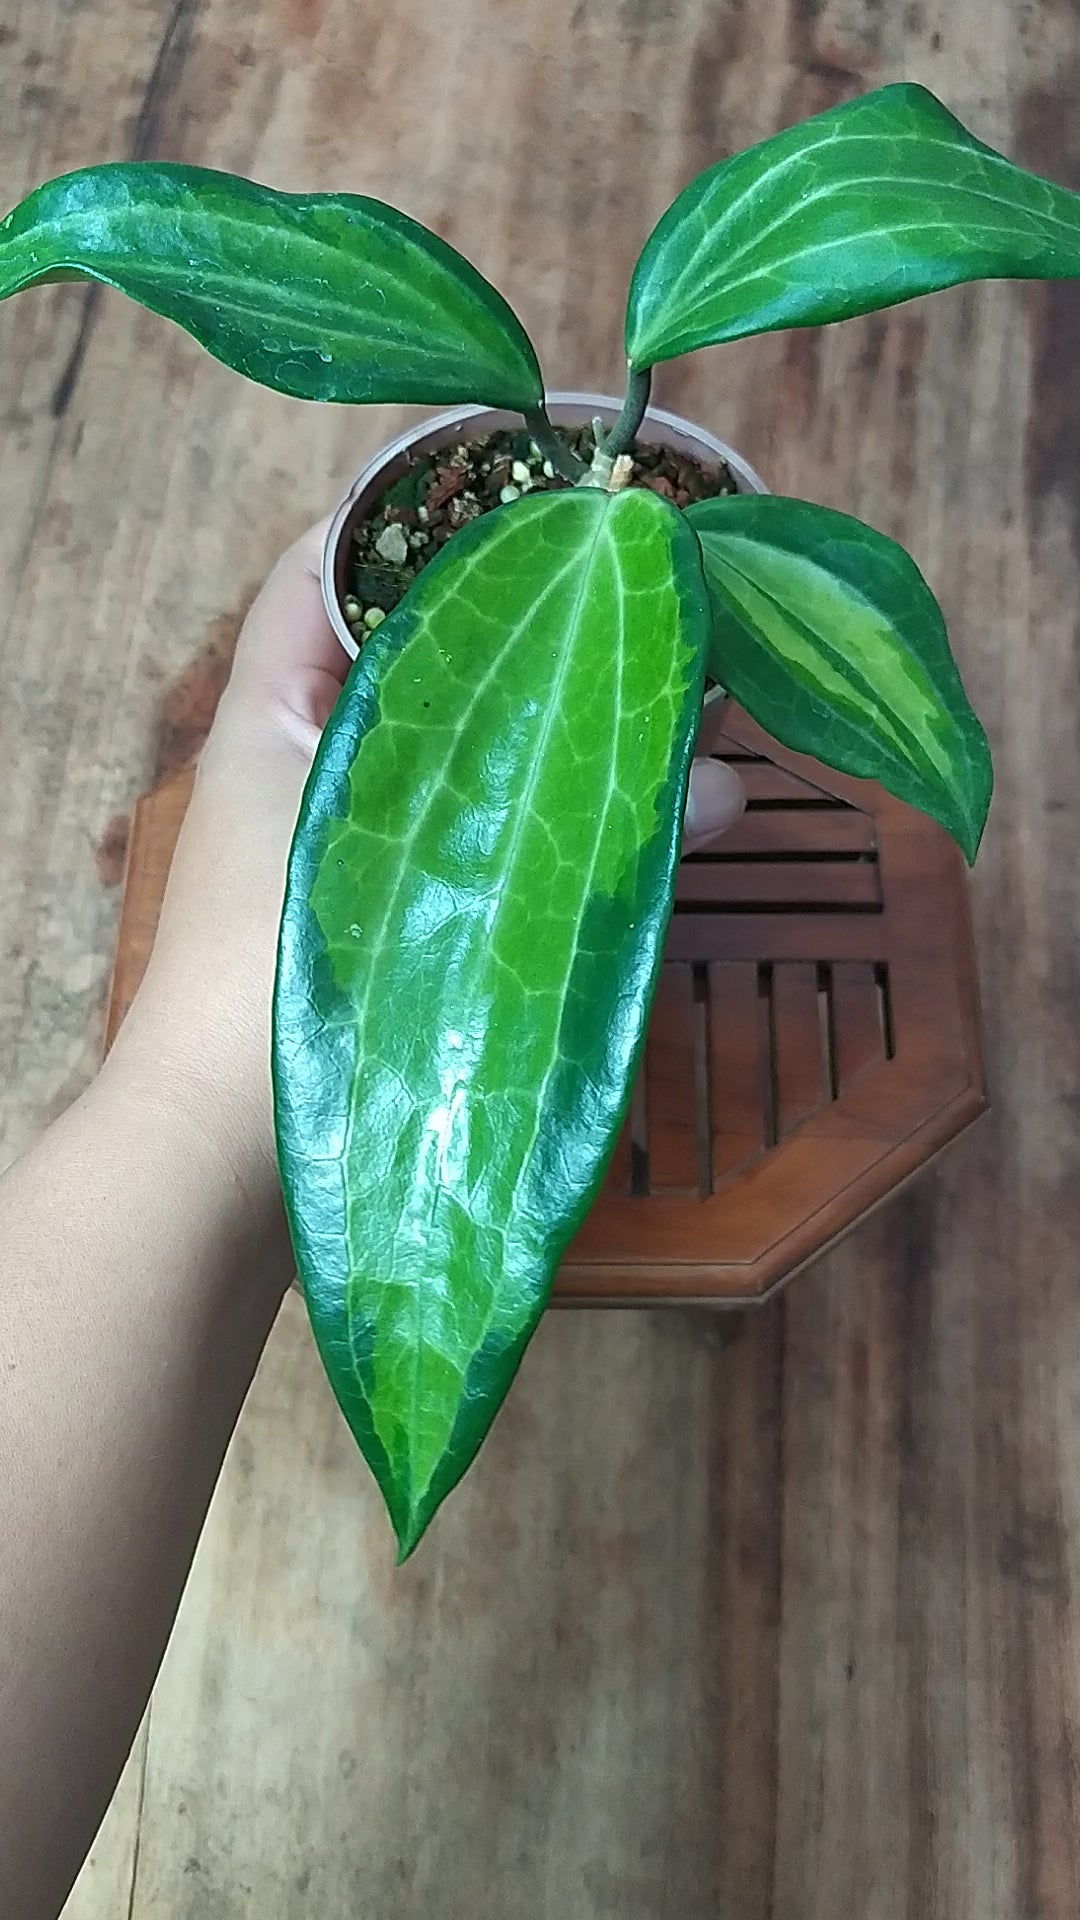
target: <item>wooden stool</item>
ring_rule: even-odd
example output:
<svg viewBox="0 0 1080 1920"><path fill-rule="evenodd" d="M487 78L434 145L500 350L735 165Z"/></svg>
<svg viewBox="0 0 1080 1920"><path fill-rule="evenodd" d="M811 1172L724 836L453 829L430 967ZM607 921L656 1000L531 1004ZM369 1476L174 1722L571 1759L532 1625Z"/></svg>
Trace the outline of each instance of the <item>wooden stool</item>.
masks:
<svg viewBox="0 0 1080 1920"><path fill-rule="evenodd" d="M977 1117L986 1104L970 920L962 860L943 831L871 784L849 780L777 746L731 705L709 744L742 775L750 799L744 820L712 848L683 862L662 975L630 1115L602 1192L560 1273L555 1296L563 1304L744 1304L760 1300L845 1233ZM108 1023L110 1043L140 982L153 942L165 881L193 782L190 768L166 781L138 803L132 823Z"/></svg>

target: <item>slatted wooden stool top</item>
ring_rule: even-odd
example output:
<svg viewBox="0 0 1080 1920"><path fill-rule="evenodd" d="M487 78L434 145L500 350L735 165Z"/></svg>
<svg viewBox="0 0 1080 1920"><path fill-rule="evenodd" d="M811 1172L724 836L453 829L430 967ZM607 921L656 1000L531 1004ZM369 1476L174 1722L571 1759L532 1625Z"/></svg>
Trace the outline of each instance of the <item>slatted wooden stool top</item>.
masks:
<svg viewBox="0 0 1080 1920"><path fill-rule="evenodd" d="M711 849L684 861L641 1073L627 1122L601 1195L563 1265L555 1296L565 1303L684 1302L727 1304L760 1299L854 1225L974 1119L986 1105L971 936L963 862L944 832L869 783L847 780L779 747L730 705L706 744L739 769L749 801L743 821ZM133 819L109 1015L109 1041L130 1005L149 956L171 858L191 790L190 769L140 800Z"/></svg>

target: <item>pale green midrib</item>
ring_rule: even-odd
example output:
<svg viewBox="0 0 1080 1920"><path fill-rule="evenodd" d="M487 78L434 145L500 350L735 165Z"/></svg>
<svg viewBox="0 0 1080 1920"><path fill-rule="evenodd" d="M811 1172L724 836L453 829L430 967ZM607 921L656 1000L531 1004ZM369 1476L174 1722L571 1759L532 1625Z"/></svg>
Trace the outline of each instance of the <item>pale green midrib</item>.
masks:
<svg viewBox="0 0 1080 1920"><path fill-rule="evenodd" d="M428 798L411 831L403 843L397 881L380 924L376 941L371 947L363 1001L353 1023L358 1036L366 1026L375 976L376 962L381 955L386 933L406 880L408 864L417 841L426 827L435 801L444 789L449 764L458 743L453 740L439 774L433 777ZM516 628L483 678L477 685L458 725L467 725L481 699L501 670L517 636ZM350 1086L349 1117L345 1137L344 1158L349 1155L356 1112L355 1091L363 1054L359 1048ZM539 600L534 605L534 610L560 585L572 568L572 561L552 577ZM479 563L479 549L458 572L458 585L462 584ZM346 1207L346 1237L351 1241L351 1210ZM488 559L493 550L488 544L482 556Z"/></svg>
<svg viewBox="0 0 1080 1920"><path fill-rule="evenodd" d="M765 187L771 192L789 172L807 163L816 170L819 156L838 144L846 151L861 144L901 146L913 142L938 146L952 152L954 143L941 137L930 137L917 127L906 129L857 128L836 124L826 131L817 130L812 141L795 138L801 132L805 135L807 128L792 127L784 131L791 137L788 152L775 156L763 174L752 162L761 149L752 148L716 164L701 177L699 197L685 218L694 220L701 228L701 235L672 284L677 289L683 277L694 269L701 250L709 245L718 224L728 225ZM718 197L721 201L733 170L745 170L750 177L733 199L714 216L712 209ZM670 233L678 231L678 222L674 218L682 196L694 194L696 183L691 181L664 218L673 224L663 243L670 243ZM978 156L993 154L965 132ZM761 144L762 148L777 144L785 135L781 134Z"/></svg>
<svg viewBox="0 0 1080 1920"><path fill-rule="evenodd" d="M582 557L582 573L574 603L567 620L565 642L541 734L534 753L528 784L523 797L504 868L504 880L511 872L519 852L529 813L540 783L544 757L559 711L559 697L564 687L575 648L577 631L587 590L590 584L597 552L607 524L607 511L597 514L596 526L587 552ZM490 930L489 946L494 946L506 892L504 887ZM602 496L605 506L613 496Z"/></svg>
<svg viewBox="0 0 1080 1920"><path fill-rule="evenodd" d="M587 878L581 893L581 908L576 921L570 951L576 954L595 879L605 829L617 783L618 748L624 716L622 709L625 673L625 598L620 589L616 600L619 621L616 654L618 664L617 675L613 682L615 690L611 773L594 840L593 853ZM511 1212L517 1202L529 1157L539 1136L545 1098L558 1060L558 1042L569 992L570 973L569 968L554 1027L555 1039L552 1056L537 1095L533 1134L522 1156L522 1163L511 1197ZM598 525L597 540L604 534L616 582L622 587L620 568L612 544L606 516ZM595 550L589 564L595 560Z"/></svg>
<svg viewBox="0 0 1080 1920"><path fill-rule="evenodd" d="M462 260L460 278L456 258L444 263L433 249L430 253L416 236L380 219L378 215L363 209L345 208L363 231L391 235L428 274L437 273L449 291L446 299L391 267L379 267L393 285L425 303L429 312L444 320L454 294L458 295L458 311L469 317L483 315L496 341L514 350L523 344L517 337L520 325L498 291ZM275 245L285 244L361 271L368 265L360 254L353 256L347 248L329 244L324 238L289 225L275 239ZM212 217L217 224L234 229L248 246L252 229L261 231L256 207L244 209L215 208ZM22 287L52 271L88 271L80 259L54 258L46 268L36 267ZM155 217L168 212L179 221L199 222L208 218L206 209L163 204L155 209ZM134 269L133 279L143 275L152 281L184 278L145 260ZM74 210L51 223L57 235L72 227L85 230L86 210ZM32 254L34 245L27 233L7 237L10 245ZM505 325L488 308L483 293L487 293L495 305L504 310ZM213 271L200 266L197 270L203 279L212 278ZM468 285L465 276L475 273L480 286ZM4 253L5 235L0 225L0 262ZM280 283L262 282L277 292L282 291ZM123 291L122 281L115 277L108 282ZM348 313L348 305L335 299L334 303ZM334 212L332 204L315 210ZM236 310L245 311L241 302Z"/></svg>
<svg viewBox="0 0 1080 1920"><path fill-rule="evenodd" d="M664 338L663 351L668 357L701 346L744 337L747 333L775 331L788 326L810 325L815 323L791 318L782 307L765 323L752 315L730 316L721 322L722 332L715 332L716 322L701 314L699 303L688 309L679 331ZM840 237L799 251L767 268L757 269L732 286L722 288L720 297L725 298L731 293L744 291L758 282L775 279L787 265L809 259L813 255L851 244L846 238ZM885 304L894 305L920 296L924 289L918 288L908 292L890 294ZM1080 277L1080 254L1077 267L1066 274L1051 277L1067 279ZM1024 278L1020 275L964 276L960 277ZM891 233L925 230L918 226L904 229L889 229ZM956 285L956 280L941 284Z"/></svg>
<svg viewBox="0 0 1080 1920"><path fill-rule="evenodd" d="M714 217L711 211L712 201L723 192L724 176L736 165L749 162L753 151L719 163L706 177L707 182L691 215L702 229L700 237L665 291L667 299L675 300L685 281L696 268L702 252L714 244L717 229L728 226L746 203L760 193L765 184L770 192L787 172L805 162L813 164L816 153L839 142L845 147L866 141L879 145L884 138L893 141L924 140L918 129L885 134L869 130L864 132L833 128L826 133L818 132L813 143L795 143L789 152L774 160L767 174L755 174L734 200ZM672 238L669 233L662 244L669 247ZM693 193L693 182L683 192ZM787 130L794 136L798 129ZM672 232L677 233L677 225L673 224Z"/></svg>
<svg viewBox="0 0 1080 1920"><path fill-rule="evenodd" d="M719 178L703 194L693 213L705 230L665 291L666 301L673 304L705 253L716 245L718 233L727 230L743 205L765 191L771 193L782 175L804 161L813 166L820 150L840 142L844 148L862 142L894 144L915 141L923 149L937 149L951 160L960 153L981 166L1001 168L1041 187L1050 197L1067 192L1055 183L1030 174L970 137L953 141L914 130L903 132L862 132L834 130L810 146L802 145L776 161L767 174L758 176L714 219L708 209L711 202L723 189ZM724 274L792 218L800 215L819 198L862 186L889 184L898 187L925 188L926 179L889 173L830 183L817 188L789 207L768 226L754 231L735 252L724 257L721 268ZM1001 205L1000 197L985 188L936 180L931 184ZM1038 218L1057 225L1076 239L1076 230L1058 214L1040 209Z"/></svg>
<svg viewBox="0 0 1080 1920"><path fill-rule="evenodd" d="M790 622L812 641L818 641L843 680L852 672L856 673L859 681L872 692L872 686L867 677L846 655L839 653L826 636L804 622L768 588L737 565L726 553L721 561L713 560L713 566L725 566L772 605L782 620ZM900 718L891 713L892 720L897 723L901 738L898 744L902 747L904 738L908 739L915 751L955 795L954 783L948 779L948 759L943 772L941 765L927 749L924 741ZM954 717L942 708L962 741L963 734ZM874 608L872 603L857 595L861 603L881 616L881 610ZM770 646L769 651L777 658L776 650ZM762 635L763 644L769 644Z"/></svg>
<svg viewBox="0 0 1080 1920"><path fill-rule="evenodd" d="M564 988L554 1022L555 1043L534 1103L535 1121L532 1135L521 1155L521 1165L507 1209L513 1216L530 1156L539 1136L546 1095L559 1058L557 1044L570 987L571 971L568 967ZM618 754L613 748L607 792L598 815L591 862L581 893L582 904L569 945L570 954L575 955L588 908L604 838L605 829L617 783ZM621 724L625 671L625 599L621 591L616 598L619 622L615 654L619 666L613 682L614 738L617 742ZM599 521L569 628L575 628L601 539L605 540L616 580L621 584L619 561L611 542L609 522L607 514ZM491 1298L475 1350L480 1350L493 1323L499 1296L496 1289ZM445 1448L414 1503L413 1512L418 1512L447 1453ZM561 664L559 684L564 684L567 660L574 649L570 645ZM535 792L538 779L530 783L530 792ZM550 724L545 727L544 743L550 733Z"/></svg>
<svg viewBox="0 0 1080 1920"><path fill-rule="evenodd" d="M403 888L412 852L421 833L425 830L436 799L444 787L449 764L456 747L456 739L451 741L441 771L433 777L429 796L401 850L397 881L388 901L376 939L371 948L364 997L353 1023L357 1041L356 1056L349 1088L349 1104L342 1158L347 1162L351 1155L357 1106L356 1090L364 1055L363 1040L374 982L376 961L381 953L386 932ZM457 593L482 561L488 562L510 536L513 522L507 520L501 533L495 532L469 556L454 578L453 590ZM465 726L503 666L517 639L520 627L515 626L481 681L476 684L458 726ZM353 1270L351 1266L345 1290L346 1332L354 1371L359 1378L355 1340L355 1322L351 1302ZM575 560L570 561L554 575L530 610L532 616L574 568ZM347 1188L344 1209L346 1242L351 1252L353 1244L352 1209Z"/></svg>
<svg viewBox="0 0 1080 1920"><path fill-rule="evenodd" d="M276 324L283 325L310 339L289 342L297 350L308 350L334 342L346 347L376 343L381 353L389 349L412 362L417 348L398 331L397 337L374 310L351 308L343 300L332 303L340 314L354 318L352 328L320 318L329 308L321 308L319 317L288 303L267 301ZM89 269L80 263L58 262L49 271L76 270L91 279L97 279L121 293L129 294L130 288L148 281L154 292L171 278L167 274L147 275L141 267L126 283L117 275L102 269ZM214 304L215 316L225 307L231 318L266 319L266 309L233 297ZM210 303L209 297L184 289L184 299L194 307ZM439 357L454 358L455 343L448 340L439 347ZM260 344L263 357L274 357L276 350ZM432 348L423 348L428 358L434 357ZM23 283L30 286L40 274Z"/></svg>
<svg viewBox="0 0 1080 1920"><path fill-rule="evenodd" d="M851 235L841 235L799 247L790 253L765 265L759 266L737 278L729 280L724 276L718 288L717 282L720 276L716 275L704 285L693 305L686 309L688 323L718 292L725 298L761 280L779 277L792 264L801 263L838 248L851 248ZM858 236L859 241L885 235L891 239L911 233L934 231L935 223L924 218L873 229L863 229ZM977 234L989 233L1001 241L1012 239L1024 240L1032 238L1023 228L998 226L971 228ZM1073 237L1080 248L1080 224ZM1076 273L1080 277L1080 254Z"/></svg>
<svg viewBox="0 0 1080 1920"><path fill-rule="evenodd" d="M402 855L397 882L380 925L377 940L369 949L370 958L364 998L354 1024L367 1020L376 958L381 954L381 944L405 883L407 865L418 838L426 828L435 798L441 793L448 767L457 743L452 741L441 769L433 778L429 798L402 846ZM462 727L468 723L481 699L504 666L506 658L520 634L519 624L512 631L484 676L475 686L459 722ZM454 580L455 593L480 563L493 555L508 536L507 530L487 542L459 568ZM575 562L571 559L553 575L529 612L534 615L573 569ZM429 620L431 609L425 607L417 615L418 620Z"/></svg>
<svg viewBox="0 0 1080 1920"><path fill-rule="evenodd" d="M892 170L830 181L799 197L798 201L791 203L769 224L756 230L724 260L724 267L734 266L793 218L801 218L818 200L868 187L925 190L963 195L966 199L985 200L997 208L1007 203L1000 194L966 180L898 174ZM947 142L911 135L904 138L918 138L921 149L934 148L952 158L959 151L986 168L996 165L1008 174L1040 186L1052 195L1068 191L1012 165L1005 157L953 147ZM719 218L696 246L695 259L709 242L715 243L718 232L730 226L739 205L756 192L772 191L776 183L774 174L766 176L729 208L723 210ZM1037 217L1075 233L1075 228L1053 211L1039 210ZM805 149L801 157L808 160L811 154ZM858 238L865 237L861 229Z"/></svg>
<svg viewBox="0 0 1080 1920"><path fill-rule="evenodd" d="M146 283L155 289L175 287L190 304L209 303L216 288L219 300L232 312L260 317L260 309L238 297L235 290L239 283L235 275L198 265L199 289L188 287L182 272L145 259L128 273L125 263L101 257L88 266L84 260L65 256L36 269L10 289L15 292L56 271L74 271L100 279L124 293L126 280L131 284ZM288 284L269 279L257 282L267 296L266 304L273 308L275 317L306 328L320 338L326 333L326 326L312 317L311 302L288 298ZM379 269L390 289L405 289L411 297L419 292L428 312L445 321L448 304L390 270ZM338 295L327 299L324 280L318 313L343 315L346 321L357 314L357 307ZM364 323L366 328L372 323L365 312ZM340 328L339 337L347 337L347 329ZM348 262L362 268L366 262ZM247 275L246 284L251 285L252 276Z"/></svg>
<svg viewBox="0 0 1080 1920"><path fill-rule="evenodd" d="M566 622L565 639L540 738L533 756L533 770L519 810L519 818L504 868L504 877L509 874L520 847L526 819L539 784L539 771L553 729L561 695L575 650L577 629L596 554L607 520L607 512L597 514L596 527L587 553L583 558L583 569L574 603ZM422 1488L410 1495L410 1504L414 1517L420 1510L446 1454L453 1431L452 1425L447 1441ZM493 1287L481 1329L473 1347L473 1353L480 1351L493 1323L496 1305L502 1295L497 1285ZM422 1330L418 1311L416 1358L413 1374L413 1415L415 1420L418 1404L420 1369L419 1338ZM504 887L489 934L488 947L493 947L505 891ZM509 1202L508 1213L512 1219L520 1183L520 1176ZM538 1113L550 1076L549 1068L537 1100ZM599 847L599 833L590 870L590 879L595 870ZM525 1157L535 1142L539 1129L538 1124ZM420 1288L413 1290L419 1307ZM613 496L603 496L605 506ZM610 792L603 817L610 803Z"/></svg>

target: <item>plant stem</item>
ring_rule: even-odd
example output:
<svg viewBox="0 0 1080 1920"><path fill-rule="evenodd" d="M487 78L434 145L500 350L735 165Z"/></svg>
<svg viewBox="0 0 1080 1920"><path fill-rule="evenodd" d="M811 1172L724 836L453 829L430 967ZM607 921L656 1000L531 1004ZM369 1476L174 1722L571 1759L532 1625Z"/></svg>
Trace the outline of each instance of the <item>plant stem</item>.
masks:
<svg viewBox="0 0 1080 1920"><path fill-rule="evenodd" d="M631 450L648 405L650 395L652 368L643 370L630 369L626 396L619 417L604 442L603 453L613 461L620 455Z"/></svg>
<svg viewBox="0 0 1080 1920"><path fill-rule="evenodd" d="M542 406L525 414L526 425L533 439L545 457L550 460L556 471L563 478L573 483L580 482L586 471L585 465L572 450L564 443L547 415L546 410Z"/></svg>

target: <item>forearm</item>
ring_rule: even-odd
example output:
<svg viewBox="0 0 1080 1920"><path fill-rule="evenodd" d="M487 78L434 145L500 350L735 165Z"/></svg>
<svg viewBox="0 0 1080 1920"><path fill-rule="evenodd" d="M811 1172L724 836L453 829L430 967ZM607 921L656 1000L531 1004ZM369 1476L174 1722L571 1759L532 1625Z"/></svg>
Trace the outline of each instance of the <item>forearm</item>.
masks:
<svg viewBox="0 0 1080 1920"><path fill-rule="evenodd" d="M89 1846L133 1737L155 1675L228 1440L291 1269L281 1211L246 1192L223 1160L220 1137L203 1134L183 1091L155 1085L136 1059L134 1067L119 1060L0 1182L0 1726L0 1911L33 1920L56 1913Z"/></svg>

